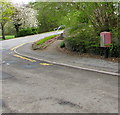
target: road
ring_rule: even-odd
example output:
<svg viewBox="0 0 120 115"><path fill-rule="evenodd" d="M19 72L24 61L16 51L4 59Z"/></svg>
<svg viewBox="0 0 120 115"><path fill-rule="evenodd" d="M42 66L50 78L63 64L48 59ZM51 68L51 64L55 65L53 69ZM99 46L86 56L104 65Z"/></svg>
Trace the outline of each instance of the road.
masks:
<svg viewBox="0 0 120 115"><path fill-rule="evenodd" d="M2 66L1 71L2 75L1 79L2 87L2 97L0 100L0 105L2 102L3 112L16 113L73 113L118 113L118 77L116 76L110 75L89 71L82 70L75 68L58 65L53 64L28 58L20 56L16 54L12 51L10 49L14 47L23 43L26 43L34 41L56 33L52 32L53 33L48 33L37 35L24 37L12 40L1 41L2 45L1 49L2 55L2 59L1 64Z"/></svg>

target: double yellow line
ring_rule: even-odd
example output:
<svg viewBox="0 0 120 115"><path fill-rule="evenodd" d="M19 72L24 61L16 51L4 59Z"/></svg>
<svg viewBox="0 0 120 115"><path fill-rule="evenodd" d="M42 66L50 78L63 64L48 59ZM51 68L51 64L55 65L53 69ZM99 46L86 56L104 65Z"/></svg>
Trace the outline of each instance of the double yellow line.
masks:
<svg viewBox="0 0 120 115"><path fill-rule="evenodd" d="M25 57L15 54L13 56L26 60L30 61L31 62L36 62L36 60L28 59L30 58ZM23 43L23 44L18 45L10 49L11 50L13 51L18 48L26 44L27 43ZM45 65L43 66L52 65L54 64L44 63L40 63L40 65Z"/></svg>
<svg viewBox="0 0 120 115"><path fill-rule="evenodd" d="M36 62L36 60L33 60L19 55L15 54L13 56L26 60L27 60L31 62ZM53 65L54 64L44 63L39 63L40 65L49 66L49 65Z"/></svg>
<svg viewBox="0 0 120 115"><path fill-rule="evenodd" d="M36 60L33 60L19 55L15 54L13 56L26 60L33 62L36 62ZM12 51L13 51L21 46L25 45L27 43L23 43L23 44L18 45L10 49Z"/></svg>
<svg viewBox="0 0 120 115"><path fill-rule="evenodd" d="M25 60L27 60L31 62L36 62L36 60L33 60L26 57L20 56L20 55L15 54L13 56L17 57ZM16 49L24 45L27 44L27 43L23 43L23 44L18 45L10 49L11 51L14 51ZM49 64L49 63L39 63L40 65L43 65L43 66L53 65L53 64ZM35 42L39 40L34 41ZM28 42L28 43L31 43L31 42ZM33 41L32 41L33 42Z"/></svg>
<svg viewBox="0 0 120 115"><path fill-rule="evenodd" d="M11 50L13 51L14 50L17 48L18 48L28 43L24 43L19 45L18 45L10 49ZM34 40L36 41L27 42L30 43L35 42L39 40Z"/></svg>
<svg viewBox="0 0 120 115"><path fill-rule="evenodd" d="M14 54L13 56L26 60L33 62L36 62L36 60L33 60L19 55Z"/></svg>
<svg viewBox="0 0 120 115"><path fill-rule="evenodd" d="M17 46L10 49L11 50L13 51L14 50L19 47L24 45L25 44L27 43L22 43L24 44L17 45Z"/></svg>

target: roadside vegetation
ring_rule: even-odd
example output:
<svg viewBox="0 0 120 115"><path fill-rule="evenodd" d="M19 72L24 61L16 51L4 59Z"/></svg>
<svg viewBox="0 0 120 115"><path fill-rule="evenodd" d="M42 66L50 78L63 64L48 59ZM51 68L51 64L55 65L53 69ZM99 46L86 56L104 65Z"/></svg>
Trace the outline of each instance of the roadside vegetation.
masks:
<svg viewBox="0 0 120 115"><path fill-rule="evenodd" d="M32 48L35 50L40 49L44 49L56 40L57 40L57 36L60 36L58 35L52 35L50 36L49 36L40 40L39 40L36 42L32 44Z"/></svg>
<svg viewBox="0 0 120 115"><path fill-rule="evenodd" d="M37 16L38 22L40 26L38 26L38 31L41 32L51 31L52 29L57 27L60 25L65 25L65 30L63 34L64 38L64 40L60 45L60 47L64 47L72 51L83 53L88 53L98 55L104 55L105 49L100 47L100 32L106 31L112 33L112 42L111 47L108 48L109 52L109 57L119 57L119 51L118 36L118 14L119 16L118 7L118 3L110 2L90 2L86 3L82 2L69 2L51 3L53 2L46 3L34 2L36 3L31 3L31 6L36 10L37 10L38 15Z"/></svg>
<svg viewBox="0 0 120 115"><path fill-rule="evenodd" d="M36 45L41 45L46 42L46 41L51 39L59 35L52 35L50 36L49 36L45 38L38 41L37 41Z"/></svg>
<svg viewBox="0 0 120 115"><path fill-rule="evenodd" d="M6 41L8 39L12 39L16 37L13 35L6 35L5 37ZM0 36L0 40L2 40L2 36Z"/></svg>
<svg viewBox="0 0 120 115"><path fill-rule="evenodd" d="M7 35L13 35L13 34L17 37L25 36L28 35L32 35L40 33L47 32L55 30L61 25L65 26L65 30L63 34L64 40L65 41L61 43L60 47L64 47L72 51L83 53L90 53L98 55L104 55L104 48L100 48L100 32L106 31L112 33L112 42L111 47L107 48L109 49L109 57L120 57L119 53L119 49L120 45L118 38L118 26L120 22L118 17L119 13L118 9L119 5L118 4L120 3L108 2L39 2L35 1L37 2L31 2L27 5L14 7L11 3L7 2L3 2L1 3L3 7L1 7L2 14L3 14L1 19L0 17L0 22L2 29L2 38L5 39L4 34ZM38 44L42 42L39 41ZM9 14L10 15L5 15L5 14Z"/></svg>
<svg viewBox="0 0 120 115"><path fill-rule="evenodd" d="M63 40L60 44L60 48L64 48L65 46L65 42Z"/></svg>

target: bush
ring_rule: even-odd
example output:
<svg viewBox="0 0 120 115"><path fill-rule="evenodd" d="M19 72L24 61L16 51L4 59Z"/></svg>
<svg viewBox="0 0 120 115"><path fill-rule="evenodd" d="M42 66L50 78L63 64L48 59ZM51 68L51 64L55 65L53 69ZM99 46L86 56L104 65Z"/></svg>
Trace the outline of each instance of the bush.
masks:
<svg viewBox="0 0 120 115"><path fill-rule="evenodd" d="M16 37L20 37L29 35L33 35L38 33L37 30L37 28L26 28L22 29L17 33Z"/></svg>
<svg viewBox="0 0 120 115"><path fill-rule="evenodd" d="M101 48L100 45L100 36L96 35L92 26L89 26L84 24L82 25L81 25L67 29L64 33L65 41L65 47L70 50L75 51L82 53L89 53L99 55L104 55L104 48ZM119 52L119 45L117 43L117 34L115 30L112 33L113 37L113 41L112 46L108 48L109 50L109 56L112 57L120 57Z"/></svg>
<svg viewBox="0 0 120 115"><path fill-rule="evenodd" d="M113 43L111 47L109 47L109 51L110 55L108 56L113 57L120 57L119 51L120 53L120 47L116 44Z"/></svg>
<svg viewBox="0 0 120 115"><path fill-rule="evenodd" d="M65 33L64 32L65 36L65 44L66 48L70 49L68 50L77 51L83 53L84 53L88 52L90 48L91 48L95 49L94 48L99 46L99 39L100 38L96 37L96 35L93 28L91 27L93 26L89 26L85 24L86 25L82 25L75 27L74 27L70 29Z"/></svg>
<svg viewBox="0 0 120 115"><path fill-rule="evenodd" d="M64 48L65 46L65 42L63 40L60 44L60 48Z"/></svg>

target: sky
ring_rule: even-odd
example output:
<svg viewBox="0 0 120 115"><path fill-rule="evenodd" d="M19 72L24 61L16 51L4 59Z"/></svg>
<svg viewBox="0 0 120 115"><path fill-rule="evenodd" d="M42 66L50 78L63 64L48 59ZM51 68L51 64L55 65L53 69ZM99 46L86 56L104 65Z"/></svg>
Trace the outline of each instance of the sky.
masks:
<svg viewBox="0 0 120 115"><path fill-rule="evenodd" d="M34 0L8 0L11 2L15 4L24 4L22 3L26 4L32 1L36 1Z"/></svg>

